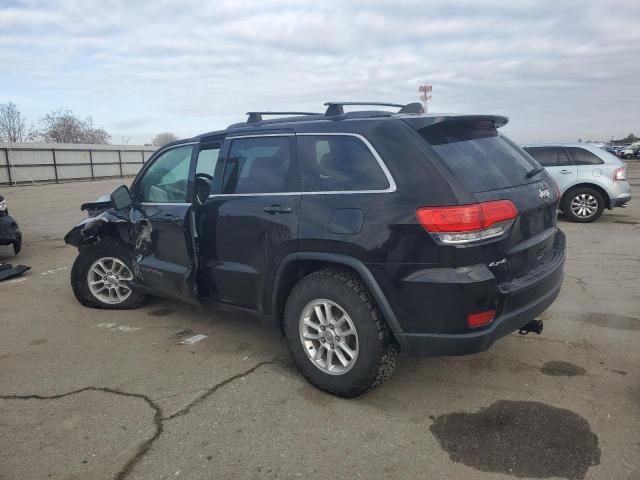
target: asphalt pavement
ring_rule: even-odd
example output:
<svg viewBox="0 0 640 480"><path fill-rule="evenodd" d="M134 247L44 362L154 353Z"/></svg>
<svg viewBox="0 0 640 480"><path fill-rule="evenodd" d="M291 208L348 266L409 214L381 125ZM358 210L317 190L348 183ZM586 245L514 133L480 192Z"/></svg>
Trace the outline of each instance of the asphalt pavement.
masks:
<svg viewBox="0 0 640 480"><path fill-rule="evenodd" d="M278 331L241 314L218 313L158 298L136 312L87 309L75 301L69 285L69 273L76 251L61 240L69 228L84 217L78 205L111 191L121 180L3 188L2 192L24 233L24 250L14 259L10 247L0 247L0 262L26 263L33 269L20 278L0 283L0 479L211 479L280 478L507 479L511 478L640 479L640 162L629 162L635 197L628 208L608 211L594 224L581 225L559 220L568 240L565 284L557 302L544 314L544 334L510 335L482 354L463 357L415 359L402 356L393 379L369 394L350 400L335 398L310 386L295 369ZM196 335L207 336L194 344L183 343Z"/></svg>

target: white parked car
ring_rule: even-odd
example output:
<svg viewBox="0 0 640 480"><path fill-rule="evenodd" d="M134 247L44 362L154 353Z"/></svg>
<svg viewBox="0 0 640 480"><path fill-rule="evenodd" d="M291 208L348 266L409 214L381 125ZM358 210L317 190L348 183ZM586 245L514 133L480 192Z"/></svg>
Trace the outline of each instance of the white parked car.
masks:
<svg viewBox="0 0 640 480"><path fill-rule="evenodd" d="M631 188L626 179L627 168L624 162L607 151L587 143L578 143L574 144L561 144L527 145L522 148L537 160L551 175L556 182L561 192L560 208L571 221L586 223L594 221L602 215L604 208L623 207L631 198Z"/></svg>
<svg viewBox="0 0 640 480"><path fill-rule="evenodd" d="M621 153L621 157L626 159L630 159L638 157L640 154L640 142L635 142L629 146L624 149Z"/></svg>

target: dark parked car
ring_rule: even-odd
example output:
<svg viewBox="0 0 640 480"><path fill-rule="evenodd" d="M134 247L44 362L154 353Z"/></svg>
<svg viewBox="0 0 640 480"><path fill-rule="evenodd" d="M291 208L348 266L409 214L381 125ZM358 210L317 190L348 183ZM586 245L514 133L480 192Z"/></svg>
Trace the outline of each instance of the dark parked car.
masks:
<svg viewBox="0 0 640 480"><path fill-rule="evenodd" d="M22 235L18 225L14 218L10 216L6 200L0 194L0 245L12 245L14 252L16 255L20 252L22 245Z"/></svg>
<svg viewBox="0 0 640 480"><path fill-rule="evenodd" d="M264 113L251 113L247 122L168 145L156 151L129 188L119 186L108 201L83 205L93 215L71 230L64 240L80 249L70 277L77 300L90 307L127 309L142 306L148 293L200 304L228 305L272 319L283 331L296 364L307 379L321 389L345 397L358 395L380 384L394 369L398 352L428 356L469 354L486 350L495 340L516 330L541 332L541 322L533 320L557 298L563 278L565 238L555 223L559 194L546 171L497 129L508 121L502 116L424 114L419 104L405 105L398 113L376 110L344 113L343 104L332 103L325 114L297 114L289 118L263 120Z"/></svg>

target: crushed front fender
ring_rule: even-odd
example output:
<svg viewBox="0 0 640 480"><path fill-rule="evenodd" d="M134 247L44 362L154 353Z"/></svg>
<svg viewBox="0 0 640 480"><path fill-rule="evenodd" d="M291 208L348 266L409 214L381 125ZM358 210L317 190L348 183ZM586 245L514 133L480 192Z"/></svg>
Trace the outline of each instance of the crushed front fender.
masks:
<svg viewBox="0 0 640 480"><path fill-rule="evenodd" d="M106 237L110 237L118 239L128 245L133 245L130 229L130 220L128 216L111 210L107 210L96 216L87 218L75 226L65 235L64 239L65 243L80 248L92 245L98 243Z"/></svg>

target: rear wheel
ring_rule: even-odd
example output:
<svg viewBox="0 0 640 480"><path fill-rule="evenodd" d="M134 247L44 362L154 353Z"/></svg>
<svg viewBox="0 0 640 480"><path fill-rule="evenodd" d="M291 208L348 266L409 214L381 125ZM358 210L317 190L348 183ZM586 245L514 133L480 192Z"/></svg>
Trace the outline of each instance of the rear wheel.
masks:
<svg viewBox="0 0 640 480"><path fill-rule="evenodd" d="M95 308L116 309L133 309L146 304L147 296L134 291L132 284L133 280L132 258L127 248L116 242L104 242L103 243L81 250L73 265L71 273L71 283L75 297L84 305Z"/></svg>
<svg viewBox="0 0 640 480"><path fill-rule="evenodd" d="M354 397L374 388L391 375L396 365L398 349L366 287L356 275L346 270L326 269L311 274L300 281L293 289L286 303L284 323L285 333L293 359L306 379L318 388L341 397Z"/></svg>
<svg viewBox="0 0 640 480"><path fill-rule="evenodd" d="M582 223L587 223L595 221L602 215L604 208L604 199L601 193L594 189L586 187L579 187L569 191L565 195L562 206L565 214L571 221Z"/></svg>

